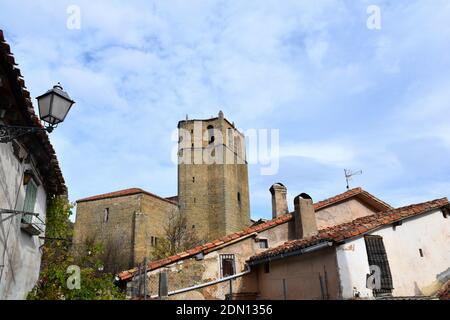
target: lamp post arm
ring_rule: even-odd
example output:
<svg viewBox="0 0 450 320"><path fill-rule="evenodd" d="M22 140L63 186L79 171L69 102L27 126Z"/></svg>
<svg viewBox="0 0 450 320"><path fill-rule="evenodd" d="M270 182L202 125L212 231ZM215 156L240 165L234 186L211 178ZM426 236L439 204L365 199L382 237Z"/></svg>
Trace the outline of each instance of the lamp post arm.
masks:
<svg viewBox="0 0 450 320"><path fill-rule="evenodd" d="M44 131L49 133L53 131L53 128L51 127L42 128L38 127L13 126L4 125L0 124L0 143L7 143L17 138L27 134Z"/></svg>

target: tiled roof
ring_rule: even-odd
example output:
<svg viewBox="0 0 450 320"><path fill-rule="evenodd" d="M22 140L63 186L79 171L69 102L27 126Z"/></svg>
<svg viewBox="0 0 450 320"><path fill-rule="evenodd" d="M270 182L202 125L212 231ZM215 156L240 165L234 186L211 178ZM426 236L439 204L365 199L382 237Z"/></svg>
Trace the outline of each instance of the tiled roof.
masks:
<svg viewBox="0 0 450 320"><path fill-rule="evenodd" d="M147 270L150 271L186 258L191 257L205 250L209 250L210 251L217 247L237 240L237 239L245 237L255 232L261 232L292 220L292 214L289 213L268 221L256 224L246 228L242 231L231 234L217 240L205 244L170 257L150 263ZM315 210L319 210L334 203L342 201L349 198L363 193L367 194L376 199L376 198L360 188L356 188L334 197L314 204ZM121 280L130 280L137 268L122 272L118 275Z"/></svg>
<svg viewBox="0 0 450 320"><path fill-rule="evenodd" d="M321 242L330 241L337 243L343 240L359 236L372 231L378 228L404 219L422 214L449 205L447 198L443 198L427 202L394 209L359 218L350 222L320 230L318 234L314 236L302 239L289 241L275 248L269 249L250 258L248 262L253 263L277 256L309 247Z"/></svg>
<svg viewBox="0 0 450 320"><path fill-rule="evenodd" d="M17 103L16 107L26 123L24 125L29 126L43 127L33 108L32 101L30 94L25 85L25 82L20 71L9 46L4 37L3 30L0 29L0 62L9 79L8 80ZM56 153L50 141L46 132L39 132L33 136L38 137L40 144L44 151L47 158L44 164L42 160L37 165L43 176L47 192L59 195L67 194L67 189L57 158ZM18 124L14 123L14 125L23 125Z"/></svg>
<svg viewBox="0 0 450 320"><path fill-rule="evenodd" d="M76 201L78 203L83 202L94 201L98 200L114 198L118 197L127 196L138 194L145 194L150 196L173 204L177 204L176 202L167 198L163 198L154 194L139 188L128 188L130 189L126 189L108 193L93 196L81 199Z"/></svg>
<svg viewBox="0 0 450 320"><path fill-rule="evenodd" d="M284 223L288 221L292 218L290 214L286 214L270 221L251 227L246 228L242 231L227 235L221 238L193 248L181 253L158 261L150 262L146 271L150 271L175 262L184 259L194 256L206 250L210 251L217 247L232 243L239 239L249 236L254 233L263 231L273 227ZM118 277L122 280L127 280L131 279L134 273L138 270L136 268L130 270L119 273Z"/></svg>
<svg viewBox="0 0 450 320"><path fill-rule="evenodd" d="M369 204L380 211L386 211L384 210L394 209L390 205L379 199L368 192L359 187L347 191L343 193L327 199L318 202L313 205L316 211L338 203L346 200L353 197L356 197L368 204Z"/></svg>

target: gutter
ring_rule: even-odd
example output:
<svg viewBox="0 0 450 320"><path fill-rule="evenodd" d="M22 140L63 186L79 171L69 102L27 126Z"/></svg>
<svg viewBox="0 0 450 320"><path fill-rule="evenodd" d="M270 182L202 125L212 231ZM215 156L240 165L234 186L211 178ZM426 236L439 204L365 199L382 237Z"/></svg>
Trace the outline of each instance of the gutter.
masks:
<svg viewBox="0 0 450 320"><path fill-rule="evenodd" d="M264 258L248 262L249 265L252 266L272 261L274 261L289 257L294 256L300 255L312 252L314 252L327 247L331 247L334 243L331 241L327 241L325 242L321 242L312 246L292 251L287 253L283 253L273 256L271 256Z"/></svg>

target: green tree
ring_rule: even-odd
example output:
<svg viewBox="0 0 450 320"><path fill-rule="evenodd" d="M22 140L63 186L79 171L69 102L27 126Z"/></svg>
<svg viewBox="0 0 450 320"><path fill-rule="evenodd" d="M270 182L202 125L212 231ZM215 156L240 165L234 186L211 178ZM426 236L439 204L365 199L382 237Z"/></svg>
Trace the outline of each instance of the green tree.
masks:
<svg viewBox="0 0 450 320"><path fill-rule="evenodd" d="M72 228L72 224L69 219L72 213L73 206L63 197L53 197L48 201L46 221L45 243L43 247L43 254L40 277L37 284L28 295L28 300L94 300L117 299L125 299L124 293L113 284L113 275L109 273L103 272L102 263L100 259L102 252L102 247L94 243L86 243L86 251L82 254L77 256L76 261L71 250ZM75 264L80 267L80 278L81 284L79 289L69 289L67 282L71 274L67 273L67 268Z"/></svg>

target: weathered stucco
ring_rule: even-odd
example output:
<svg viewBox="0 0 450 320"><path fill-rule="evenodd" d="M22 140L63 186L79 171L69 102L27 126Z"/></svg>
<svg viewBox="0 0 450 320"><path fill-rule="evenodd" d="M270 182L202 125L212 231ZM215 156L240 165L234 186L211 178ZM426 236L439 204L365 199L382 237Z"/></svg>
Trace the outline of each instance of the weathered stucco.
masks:
<svg viewBox="0 0 450 320"><path fill-rule="evenodd" d="M376 213L377 210L369 206L358 199L353 198L325 208L320 210L316 211L316 217L318 229L323 229L332 226L352 221L358 218Z"/></svg>
<svg viewBox="0 0 450 320"><path fill-rule="evenodd" d="M264 263L255 267L258 277L258 290L260 299L285 300L298 300L305 299L314 300L339 299L339 282L337 270L336 257L334 248L328 248L319 251L308 253L303 255L295 256L269 262L267 267Z"/></svg>
<svg viewBox="0 0 450 320"><path fill-rule="evenodd" d="M44 241L37 236L33 236L21 230L21 215L15 215L5 214L0 216L1 221L0 226L0 300L7 299L24 299L28 293L34 286L38 279L41 261L41 252L40 248ZM0 144L0 184L1 188L0 197L0 208L4 209L23 210L26 188L23 182L24 171L32 168L35 170L31 163L24 160L20 160L14 155L11 143L6 144ZM36 175L35 179L38 185L36 201L34 212L39 214L39 218L45 221L47 195L40 178ZM45 226L40 225L41 229L45 231ZM37 223L35 216L33 221Z"/></svg>
<svg viewBox="0 0 450 320"><path fill-rule="evenodd" d="M438 288L438 277L449 270L450 264L450 217L445 218L440 210L404 220L402 225L396 227L386 226L370 234L382 236L390 267L394 286L393 296L411 296L432 295ZM366 275L370 272L364 238L360 237L336 248L343 299L354 298L355 292L359 292L361 298L373 298L372 291L366 288ZM423 257L421 257L418 249L422 249Z"/></svg>

